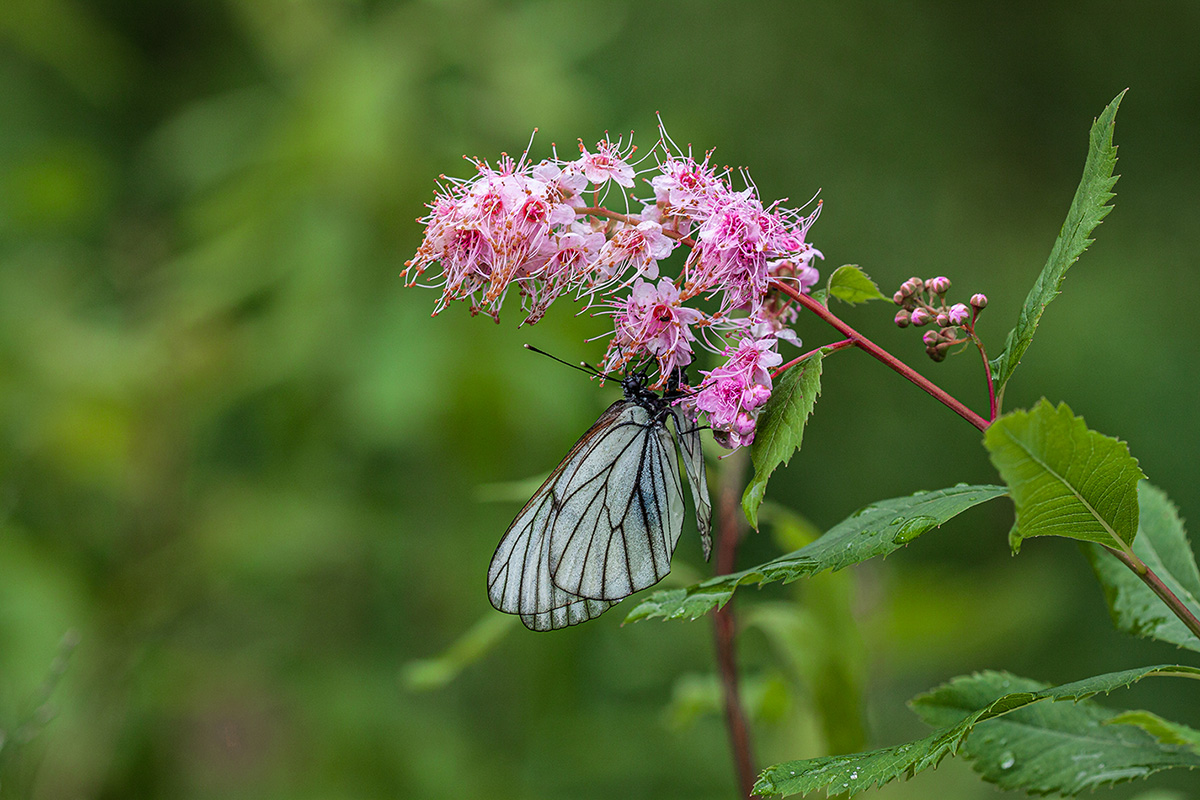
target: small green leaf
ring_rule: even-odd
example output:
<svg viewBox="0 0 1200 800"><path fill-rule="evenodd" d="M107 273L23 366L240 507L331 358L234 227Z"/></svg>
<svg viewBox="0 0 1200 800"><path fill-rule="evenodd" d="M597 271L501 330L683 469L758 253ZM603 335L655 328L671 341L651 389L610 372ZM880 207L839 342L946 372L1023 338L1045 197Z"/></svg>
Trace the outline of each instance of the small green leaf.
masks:
<svg viewBox="0 0 1200 800"><path fill-rule="evenodd" d="M984 441L992 461L1011 490L1016 510L1016 528L1009 538L1015 553L1023 539L1043 535L1055 535L1099 543L1128 551L1137 532L1137 481L1144 476L1123 442L1088 429L1082 418L1074 416L1064 402L1056 408L1044 399L1033 410L1013 412L995 421L986 431Z"/></svg>
<svg viewBox="0 0 1200 800"><path fill-rule="evenodd" d="M401 673L401 681L410 691L425 691L443 687L455 679L465 668L484 656L514 627L517 616L489 612L475 623L440 655L434 658L413 660L403 665Z"/></svg>
<svg viewBox="0 0 1200 800"><path fill-rule="evenodd" d="M1167 720L1149 711L1140 710L1125 712L1107 720L1107 724L1126 724L1138 726L1165 744L1184 745L1200 755L1200 732L1185 725Z"/></svg>
<svg viewBox="0 0 1200 800"><path fill-rule="evenodd" d="M882 294L873 280L862 270L856 265L844 265L837 268L831 275L828 281L828 291L830 295L852 305L860 304L873 300L884 300L888 299Z"/></svg>
<svg viewBox="0 0 1200 800"><path fill-rule="evenodd" d="M1104 735L1108 732L1098 723L1110 721L1117 715L1094 704L1081 702L1092 696L1122 688L1150 676L1174 676L1200 679L1199 668L1174 665L1160 665L1107 674L1055 687L994 671L957 679L912 701L912 707L928 724L944 726L921 740L864 753L793 761L770 767L760 775L754 793L789 795L823 790L848 796L936 766L947 756L963 751L985 778L1008 788L1022 788L1035 793L1075 793L1082 789L1148 775L1170 766L1200 767L1200 756L1183 747L1162 744L1152 736ZM1076 704L1056 703L1042 716L1019 711L1046 700L1076 700ZM1022 716L996 720L1015 711Z"/></svg>
<svg viewBox="0 0 1200 800"><path fill-rule="evenodd" d="M1027 297L1019 315L1017 323L1008 336L1004 351L990 363L996 390L1001 397L1006 384L1031 342L1044 310L1057 295L1067 272L1092 242L1088 237L1113 208L1108 202L1115 196L1112 191L1118 178L1113 174L1117 158L1113 138L1115 116L1123 96L1124 91L1112 101L1095 121L1090 132L1090 143L1082 178L1071 204L1068 214L1042 271Z"/></svg>
<svg viewBox="0 0 1200 800"><path fill-rule="evenodd" d="M757 433L750 450L755 475L747 487L742 500L743 511L753 527L758 528L757 516L770 475L780 463L787 464L792 454L801 447L805 422L812 411L820 391L820 380L822 369L822 355L819 351L801 363L785 371L779 379L757 423Z"/></svg>
<svg viewBox="0 0 1200 800"><path fill-rule="evenodd" d="M759 602L744 607L739 615L742 631L761 631L777 661L804 692L806 714L823 735L823 751L833 753L855 752L866 744L866 735L863 708L865 648L852 608L854 576L848 571L838 574L827 574L803 584L803 595L795 599Z"/></svg>
<svg viewBox="0 0 1200 800"><path fill-rule="evenodd" d="M1162 490L1143 480L1138 487L1139 511L1139 527L1133 550L1195 615L1200 616L1200 574L1185 531L1176 509ZM1104 589L1110 612L1116 627L1125 632L1168 642L1200 652L1200 641L1134 573L1097 545L1085 545L1085 552Z"/></svg>
<svg viewBox="0 0 1200 800"><path fill-rule="evenodd" d="M838 570L871 558L894 552L925 532L939 526L971 507L1006 494L1007 490L1000 486L961 486L882 501L862 509L832 528L822 537L801 549L745 571L719 576L684 589L657 591L637 606L626 618L626 623L650 618L673 619L695 619L710 610L725 604L739 586L755 583L788 582L827 570Z"/></svg>

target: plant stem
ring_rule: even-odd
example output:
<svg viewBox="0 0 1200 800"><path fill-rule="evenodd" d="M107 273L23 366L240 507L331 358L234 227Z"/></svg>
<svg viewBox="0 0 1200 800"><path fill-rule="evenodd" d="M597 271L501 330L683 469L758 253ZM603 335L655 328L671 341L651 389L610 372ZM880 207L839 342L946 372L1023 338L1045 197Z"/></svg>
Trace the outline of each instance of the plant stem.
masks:
<svg viewBox="0 0 1200 800"><path fill-rule="evenodd" d="M1164 603L1184 624L1196 637L1200 639L1200 621L1162 580L1154 573L1152 569L1136 556L1112 547L1104 546L1108 551L1137 575Z"/></svg>
<svg viewBox="0 0 1200 800"><path fill-rule="evenodd" d="M851 340L858 347L919 387L981 431L985 431L990 423L968 408L962 403L910 367L858 332L827 309L823 304L782 281L772 280L772 287L780 291L821 318Z"/></svg>
<svg viewBox="0 0 1200 800"><path fill-rule="evenodd" d="M846 339L840 341L831 343L814 349L782 365L771 372L771 377L776 378L785 371L799 364L818 353L827 354L855 345L853 339Z"/></svg>
<svg viewBox="0 0 1200 800"><path fill-rule="evenodd" d="M971 338L977 347L981 355L985 371L989 400L989 421L995 421L998 414L998 407L990 365L982 339L971 330L970 333Z"/></svg>
<svg viewBox="0 0 1200 800"><path fill-rule="evenodd" d="M717 660L724 698L726 723L739 786L743 797L750 799L756 775L745 714L740 701L734 643L735 635L735 623L731 600L714 612L714 629ZM744 517L740 514L739 493L745 469L745 453L740 449L723 461L719 477L718 496L718 540L715 573L719 575L734 572L737 548L745 528Z"/></svg>

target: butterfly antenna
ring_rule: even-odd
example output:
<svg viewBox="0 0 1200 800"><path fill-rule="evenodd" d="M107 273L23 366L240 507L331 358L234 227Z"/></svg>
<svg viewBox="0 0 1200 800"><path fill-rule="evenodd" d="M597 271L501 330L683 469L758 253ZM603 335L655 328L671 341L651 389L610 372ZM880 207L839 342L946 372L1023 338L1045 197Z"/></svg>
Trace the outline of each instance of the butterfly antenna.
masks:
<svg viewBox="0 0 1200 800"><path fill-rule="evenodd" d="M573 364L555 356L532 345L527 343L523 346L528 350L535 352L550 358L555 361L577 370L582 371L594 377L600 377L604 379L620 381L619 377L614 376L603 373L585 362L581 362L578 364Z"/></svg>

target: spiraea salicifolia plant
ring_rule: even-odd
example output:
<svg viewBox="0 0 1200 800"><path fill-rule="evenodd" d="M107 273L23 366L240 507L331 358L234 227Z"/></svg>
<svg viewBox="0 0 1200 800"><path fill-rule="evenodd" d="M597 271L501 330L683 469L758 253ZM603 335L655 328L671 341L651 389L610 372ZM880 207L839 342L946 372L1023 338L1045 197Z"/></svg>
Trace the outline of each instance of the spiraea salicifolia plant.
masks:
<svg viewBox="0 0 1200 800"><path fill-rule="evenodd" d="M1200 652L1200 574L1176 509L1161 491L1148 483L1125 443L1090 430L1063 402L1002 414L1004 391L1069 269L1091 243L1089 236L1111 209L1116 151L1112 139L1119 95L1093 124L1085 170L1062 230L998 356L990 360L977 326L988 299L978 291L957 292L946 275L903 280L890 298L897 327L919 329L926 355L936 363L962 352L979 353L988 399L987 415L975 412L846 323L829 307L833 298L852 305L889 299L859 267L843 265L821 279L809 233L822 207L816 200L796 209L762 200L747 172L714 167L711 151L700 158L672 143L660 126L658 141L641 157L630 143L605 139L573 159L473 161L475 175L463 180L444 179L425 219L425 238L404 272L409 283L441 288L435 315L457 299L498 320L507 298L532 325L558 300L611 321L607 346L592 368L597 375L635 374L665 395L641 402L654 415L678 414L690 435L703 425L725 450L748 449L754 473L741 493L744 515L755 526L770 474L797 450L818 394L824 362L840 350L855 348L868 353L978 429L1002 484L953 487L870 503L805 547L740 572L729 572L737 534L729 513L717 513L717 547L730 553L716 577L683 589L661 590L644 599L626 618L692 620L711 611L718 613L718 651L735 762L743 793L791 795L819 791L851 795L934 766L947 756L965 756L982 777L1005 789L1068 795L1178 767L1200 768L1200 732L1147 711L1116 711L1091 699L1150 677L1200 678L1200 667L1176 664L1137 667L1054 686L1002 672L984 671L956 678L912 700L912 707L935 731L913 742L849 755L816 755L759 770L754 768L733 670L731 626L722 636L721 614L740 585L785 582L887 555L976 505L1007 495L1017 511L1009 541L1015 554L1030 537L1053 535L1082 541L1118 629ZM542 548L524 579L532 589L563 592L570 601L611 605L613 598L572 595L556 573L566 531L555 515L561 502L530 510L526 548ZM804 352L793 328L802 314L830 325L838 335ZM604 416L546 482L553 501L555 482L586 460ZM620 485L624 495L599 501L599 516L653 494L632 478ZM615 525L605 529L609 546L624 534Z"/></svg>

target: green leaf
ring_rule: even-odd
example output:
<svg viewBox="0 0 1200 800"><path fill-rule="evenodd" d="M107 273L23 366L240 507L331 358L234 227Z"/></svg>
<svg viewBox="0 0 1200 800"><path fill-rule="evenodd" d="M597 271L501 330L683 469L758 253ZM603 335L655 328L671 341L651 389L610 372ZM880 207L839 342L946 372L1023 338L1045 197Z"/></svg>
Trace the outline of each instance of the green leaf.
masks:
<svg viewBox="0 0 1200 800"><path fill-rule="evenodd" d="M1108 720L1107 724L1126 724L1138 726L1165 744L1183 745L1189 747L1193 752L1200 753L1200 732L1187 726L1167 720L1149 711L1140 710L1124 712Z"/></svg>
<svg viewBox="0 0 1200 800"><path fill-rule="evenodd" d="M1088 237L1113 208L1108 202L1115 196L1112 191L1118 178L1113 175L1116 162L1116 149L1113 145L1113 129L1116 113L1125 92L1121 92L1095 120L1090 132L1090 143L1082 178L1071 204L1068 214L1047 261L1024 303L1015 326L1009 334L1003 352L990 363L996 390L1001 396L1005 386L1032 340L1037 326L1046 307L1058 294L1066 273L1092 242Z"/></svg>
<svg viewBox="0 0 1200 800"><path fill-rule="evenodd" d="M1162 744L1154 737L1101 726L1117 715L1094 704L1081 702L1098 693L1107 693L1152 676L1176 676L1200 679L1199 668L1173 665L1160 665L1107 674L1055 687L1002 673L987 672L955 680L913 700L911 706L929 724L943 726L921 740L864 753L793 761L767 768L755 784L755 793L787 795L824 790L849 796L902 777L908 778L960 752L975 760L976 771L1005 788L1021 788L1038 793L1057 791L1072 794L1084 789L1146 775L1172 766L1200 767L1200 756L1184 747ZM1076 705L1060 704L1020 711L1047 700L1073 700Z"/></svg>
<svg viewBox="0 0 1200 800"><path fill-rule="evenodd" d="M1009 714L980 725L961 750L982 777L1004 789L1019 789L1038 794L1057 792L1072 795L1081 791L1149 775L1168 767L1200 768L1200 755L1189 748L1166 743L1138 728L1110 725L1120 714L1091 702L1052 703L1014 709ZM998 696L1030 693L1039 699L1048 694L1052 700L1080 699L1080 689L1095 682L1109 686L1108 691L1141 679L1143 670L1131 670L1048 690L1046 684L993 671L954 679L950 683L913 701L913 709L931 726L953 723L994 703ZM1200 677L1195 668L1173 668L1173 674ZM1132 681L1117 677L1121 675L1133 675Z"/></svg>
<svg viewBox="0 0 1200 800"><path fill-rule="evenodd" d="M828 574L804 584L804 595L795 600L757 602L743 609L739 616L742 630L759 630L774 653L774 659L803 690L804 704L811 727L820 727L825 752L840 753L854 752L866 744L863 696L866 652L852 609L854 593L851 572Z"/></svg>
<svg viewBox="0 0 1200 800"><path fill-rule="evenodd" d="M517 616L489 612L464 633L442 654L434 658L414 660L405 664L401 671L401 681L406 688L413 691L425 691L443 687L455 679L462 670L484 656L514 627Z"/></svg>
<svg viewBox="0 0 1200 800"><path fill-rule="evenodd" d="M684 589L657 591L637 606L626 618L626 623L651 618L674 619L695 619L711 609L724 605L739 586L755 583L788 582L827 570L838 570L871 558L894 552L925 532L941 525L969 508L1008 493L1004 486L961 486L882 501L863 508L831 529L816 541L796 551L745 571L719 576Z"/></svg>
<svg viewBox="0 0 1200 800"><path fill-rule="evenodd" d="M1195 615L1200 616L1200 573L1176 508L1162 490L1143 480L1138 487L1139 511L1139 527L1133 550ZM1093 545L1085 545L1085 552L1104 589L1110 612L1116 627L1125 632L1168 642L1200 652L1200 641L1134 573L1101 548Z"/></svg>
<svg viewBox="0 0 1200 800"><path fill-rule="evenodd" d="M853 305L864 303L873 300L884 300L888 299L882 294L873 280L862 270L856 265L844 265L837 268L831 275L828 281L828 291L831 296Z"/></svg>
<svg viewBox="0 0 1200 800"><path fill-rule="evenodd" d="M743 511L753 527L758 528L757 514L764 496L768 479L778 465L788 463L792 454L801 447L805 422L812 411L819 393L823 358L818 351L801 363L785 371L779 379L757 422L757 433L750 450L755 475L745 491L742 501Z"/></svg>
<svg viewBox="0 0 1200 800"><path fill-rule="evenodd" d="M1023 539L1035 536L1054 535L1089 541L1129 551L1137 530L1137 481L1144 477L1124 442L1087 429L1083 419L1074 415L1064 402L1056 408L1043 398L1030 412L1016 411L995 421L985 432L984 442L994 465L1010 488L1016 509L1016 526L1009 539L1015 553Z"/></svg>

